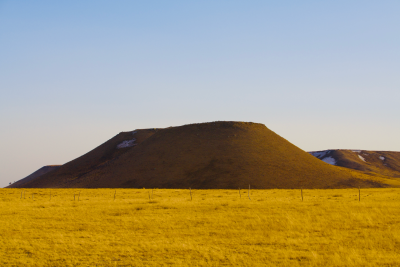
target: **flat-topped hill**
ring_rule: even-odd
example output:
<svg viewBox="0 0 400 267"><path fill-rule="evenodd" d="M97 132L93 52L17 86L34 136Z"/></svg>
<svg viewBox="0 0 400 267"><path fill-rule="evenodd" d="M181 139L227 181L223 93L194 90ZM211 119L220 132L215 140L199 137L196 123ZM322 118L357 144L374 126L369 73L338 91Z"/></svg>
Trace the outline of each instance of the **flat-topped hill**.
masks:
<svg viewBox="0 0 400 267"><path fill-rule="evenodd" d="M62 166L58 169L26 183L19 187L46 187L115 188L198 188L207 189L248 187L249 183L254 188L328 188L365 187L384 187L393 182L389 179L366 175L360 172L327 164L295 146L266 127L262 124L248 122L212 122L159 129L146 129L121 133L84 155Z"/></svg>

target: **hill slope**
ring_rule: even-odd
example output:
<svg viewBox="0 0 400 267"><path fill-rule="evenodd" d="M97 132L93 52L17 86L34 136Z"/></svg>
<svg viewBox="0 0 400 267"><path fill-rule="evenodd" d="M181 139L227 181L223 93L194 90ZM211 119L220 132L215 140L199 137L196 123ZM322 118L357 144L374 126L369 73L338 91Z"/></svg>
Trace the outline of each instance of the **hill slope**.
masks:
<svg viewBox="0 0 400 267"><path fill-rule="evenodd" d="M309 152L309 153L322 160L333 165L344 167L361 171L370 174L378 174L382 175L396 178L400 178L400 152L382 151L353 150L352 150L326 150L322 151Z"/></svg>
<svg viewBox="0 0 400 267"><path fill-rule="evenodd" d="M19 188L23 187L25 183L29 182L45 174L58 169L61 165L49 165L41 168L24 178L19 180L16 182L6 187L9 188Z"/></svg>
<svg viewBox="0 0 400 267"><path fill-rule="evenodd" d="M160 188L245 188L250 184L254 188L339 188L359 186L366 187L378 187L387 186L391 181L363 174L359 172L330 165L323 162L293 145L261 124L238 122L214 122L159 129L147 129L121 133L88 153L62 166L57 170L24 184L25 187L67 187L96 188L141 187Z"/></svg>

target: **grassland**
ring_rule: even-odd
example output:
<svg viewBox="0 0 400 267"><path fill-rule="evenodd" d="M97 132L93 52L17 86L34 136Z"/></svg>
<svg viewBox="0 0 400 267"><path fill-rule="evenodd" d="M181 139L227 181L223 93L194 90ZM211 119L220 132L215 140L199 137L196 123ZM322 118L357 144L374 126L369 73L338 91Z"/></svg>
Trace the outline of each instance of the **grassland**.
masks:
<svg viewBox="0 0 400 267"><path fill-rule="evenodd" d="M242 190L240 199L238 190L192 190L193 201L188 190L170 190L126 189L116 189L116 199L114 189L26 189L21 199L21 189L0 189L0 266L165 266L169 265L184 266L264 266L268 265L287 266L400 266L400 189L361 189L361 201L358 200L358 189L322 190L303 190L304 200L302 203L300 190L252 190L249 199L247 190Z"/></svg>

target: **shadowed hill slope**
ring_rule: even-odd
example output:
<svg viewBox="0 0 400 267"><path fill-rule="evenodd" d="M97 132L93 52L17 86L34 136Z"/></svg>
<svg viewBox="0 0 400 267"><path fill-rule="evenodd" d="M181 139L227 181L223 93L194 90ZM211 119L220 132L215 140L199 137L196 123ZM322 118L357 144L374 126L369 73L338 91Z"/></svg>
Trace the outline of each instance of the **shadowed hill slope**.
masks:
<svg viewBox="0 0 400 267"><path fill-rule="evenodd" d="M361 171L370 174L377 174L391 177L396 178L400 178L400 152L384 151L351 150L323 150L325 151L308 152L311 154L320 159L333 165L344 167Z"/></svg>
<svg viewBox="0 0 400 267"><path fill-rule="evenodd" d="M6 187L7 188L19 188L24 187L24 184L33 180L43 175L56 170L60 167L62 166L60 165L49 165L41 168L24 178L19 180L16 182Z"/></svg>
<svg viewBox="0 0 400 267"><path fill-rule="evenodd" d="M26 184L25 187L63 187L100 188L141 187L160 188L244 188L250 184L254 188L341 188L358 186L365 187L376 187L387 186L388 180L366 175L359 172L330 165L321 161L293 145L261 124L238 122L213 122L160 129L139 130L121 133L88 153L62 166L56 171L42 176Z"/></svg>
<svg viewBox="0 0 400 267"><path fill-rule="evenodd" d="M48 175L43 175L28 184L24 183L23 187L49 187L66 188L70 187L78 181L85 180L91 180L97 181L98 179L97 175L99 170L107 169L111 162L118 160L119 157L142 142L157 131L157 129L146 129L130 132L122 132L112 138L84 155L63 165L59 169Z"/></svg>

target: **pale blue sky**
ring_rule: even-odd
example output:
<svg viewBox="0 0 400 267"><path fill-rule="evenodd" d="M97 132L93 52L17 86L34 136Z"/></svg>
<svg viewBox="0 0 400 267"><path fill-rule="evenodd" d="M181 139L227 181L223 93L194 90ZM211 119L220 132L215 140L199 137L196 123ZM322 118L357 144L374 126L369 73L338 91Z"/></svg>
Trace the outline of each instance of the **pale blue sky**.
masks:
<svg viewBox="0 0 400 267"><path fill-rule="evenodd" d="M87 152L120 132L142 128L158 128L193 123L223 120L251 121L262 123L297 146L308 151L334 148L400 151L400 127L398 118L400 114L400 1L161 1L0 1L0 187L22 178L44 165L65 163Z"/></svg>

